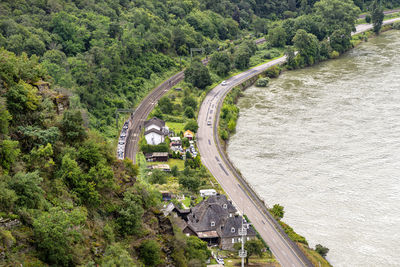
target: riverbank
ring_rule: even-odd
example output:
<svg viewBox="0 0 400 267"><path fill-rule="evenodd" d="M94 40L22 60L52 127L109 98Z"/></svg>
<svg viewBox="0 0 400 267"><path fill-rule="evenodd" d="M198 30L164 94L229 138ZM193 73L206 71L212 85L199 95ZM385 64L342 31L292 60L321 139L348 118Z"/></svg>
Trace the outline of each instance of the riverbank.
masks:
<svg viewBox="0 0 400 267"><path fill-rule="evenodd" d="M266 89L254 87L248 88L239 102L240 114L236 135L231 138L228 153L231 159L267 202L279 201L287 210L287 219L292 226L308 238L313 245L320 242L331 249L328 256L334 266L388 266L400 260L392 249L396 239L391 233L397 232L400 207L396 201L399 188L396 182L396 168L398 161L398 107L399 61L395 60L399 50L399 31L390 31L361 45L337 60L325 62L312 67L285 73ZM254 141L255 131L258 137ZM252 144L252 150L246 149Z"/></svg>

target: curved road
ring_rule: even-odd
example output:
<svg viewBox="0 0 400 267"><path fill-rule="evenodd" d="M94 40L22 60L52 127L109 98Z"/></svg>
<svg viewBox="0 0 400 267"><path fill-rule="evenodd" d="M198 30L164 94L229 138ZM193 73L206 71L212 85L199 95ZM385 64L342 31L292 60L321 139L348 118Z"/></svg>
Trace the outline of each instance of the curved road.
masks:
<svg viewBox="0 0 400 267"><path fill-rule="evenodd" d="M278 59L246 71L227 80L228 86L223 86L219 85L208 93L201 106L198 119L199 129L197 134L198 146L204 164L221 185L224 190L235 203L238 208L247 215L264 240L269 244L271 250L282 266L309 266L312 264L308 260L304 258L304 254L293 244L281 230L274 219L269 214L255 193L235 170L222 150L218 140L217 128L221 106L226 95L232 88L250 78L261 73L271 66L283 63L285 60L285 56ZM357 27L355 34L360 33L372 29L371 25L364 24ZM400 18L385 21L384 24L389 24L399 20ZM210 120L211 125L208 125Z"/></svg>
<svg viewBox="0 0 400 267"><path fill-rule="evenodd" d="M198 138L198 145L202 158L202 162L211 172L231 199L235 202L237 207L246 213L263 238L269 245L272 251L282 266L309 266L309 262L305 259L303 254L296 249L286 235L282 234L274 219L266 212L264 204L260 203L258 198L237 173L226 158L225 154L220 153L214 138L217 134L214 130L218 122L219 115L218 106L221 105L226 93L236 84L242 83L243 81L260 73L271 66L285 62L284 57L278 59L254 68L229 79L229 85L225 87L218 86L209 92L201 106L198 121L199 125ZM138 147L138 141L143 123L150 113L158 100L170 89L184 78L184 72L179 72L156 88L143 100L131 117L132 124L129 130L125 152L125 157L132 159L135 163L135 158ZM371 29L371 25L362 24L357 26L356 34ZM388 24L400 20L400 18L385 21L384 24ZM211 118L213 127L206 125Z"/></svg>

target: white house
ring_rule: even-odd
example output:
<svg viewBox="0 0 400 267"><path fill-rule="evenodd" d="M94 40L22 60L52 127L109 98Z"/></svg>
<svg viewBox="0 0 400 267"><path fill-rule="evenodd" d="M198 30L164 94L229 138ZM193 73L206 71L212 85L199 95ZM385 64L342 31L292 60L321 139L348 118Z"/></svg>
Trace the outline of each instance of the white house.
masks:
<svg viewBox="0 0 400 267"><path fill-rule="evenodd" d="M158 118L154 117L149 120L144 122L145 131L144 135L147 142L147 144L153 145L157 145L164 142L165 140L165 136L168 135L168 127L165 126L165 122Z"/></svg>

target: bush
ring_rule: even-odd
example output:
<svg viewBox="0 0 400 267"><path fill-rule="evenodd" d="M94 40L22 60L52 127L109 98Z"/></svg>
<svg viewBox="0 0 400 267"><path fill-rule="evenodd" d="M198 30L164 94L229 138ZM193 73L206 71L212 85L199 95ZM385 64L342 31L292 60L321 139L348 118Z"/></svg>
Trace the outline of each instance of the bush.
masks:
<svg viewBox="0 0 400 267"><path fill-rule="evenodd" d="M329 251L329 249L328 248L321 245L322 244L317 244L315 247L315 251L321 255L321 256L325 258L325 257Z"/></svg>
<svg viewBox="0 0 400 267"><path fill-rule="evenodd" d="M269 83L270 79L267 77L263 78L261 78L257 80L255 85L258 87L266 87Z"/></svg>
<svg viewBox="0 0 400 267"><path fill-rule="evenodd" d="M279 77L279 76L281 72L281 68L279 66L275 65L276 66L273 66L267 69L264 74L266 75L264 76L271 78L275 78Z"/></svg>
<svg viewBox="0 0 400 267"><path fill-rule="evenodd" d="M393 24L393 28L397 30L400 30L400 22L396 22Z"/></svg>
<svg viewBox="0 0 400 267"><path fill-rule="evenodd" d="M189 130L195 133L196 133L198 129L198 125L196 121L195 120L191 120L185 125L184 129L187 130Z"/></svg>
<svg viewBox="0 0 400 267"><path fill-rule="evenodd" d="M371 15L369 14L367 14L365 18L366 23L370 23L371 21Z"/></svg>
<svg viewBox="0 0 400 267"><path fill-rule="evenodd" d="M143 262L146 266L156 266L160 261L160 248L157 242L153 240L145 240L140 246L140 257Z"/></svg>
<svg viewBox="0 0 400 267"><path fill-rule="evenodd" d="M165 173L160 170L153 170L151 175L149 179L149 182L152 184L165 184L167 182L167 178L165 174Z"/></svg>
<svg viewBox="0 0 400 267"><path fill-rule="evenodd" d="M335 51L333 51L329 53L329 58L332 59L338 58L340 56L339 52Z"/></svg>

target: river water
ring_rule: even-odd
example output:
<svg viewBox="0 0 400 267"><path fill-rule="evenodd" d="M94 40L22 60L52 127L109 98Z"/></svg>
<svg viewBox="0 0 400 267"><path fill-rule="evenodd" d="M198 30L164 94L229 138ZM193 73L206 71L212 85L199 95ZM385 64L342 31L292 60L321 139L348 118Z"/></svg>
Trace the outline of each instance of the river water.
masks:
<svg viewBox="0 0 400 267"><path fill-rule="evenodd" d="M324 62L313 67L295 71L286 72L271 82L268 88L249 87L239 101L240 115L237 126L237 132L230 140L228 154L232 161L268 204L279 203L285 207L284 220L308 240L311 246L320 243L329 248L328 258L334 266L400 266L400 56L400 31L391 31L362 44L338 59Z"/></svg>

